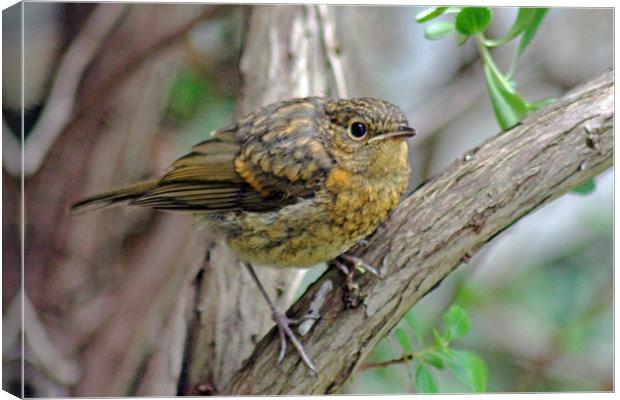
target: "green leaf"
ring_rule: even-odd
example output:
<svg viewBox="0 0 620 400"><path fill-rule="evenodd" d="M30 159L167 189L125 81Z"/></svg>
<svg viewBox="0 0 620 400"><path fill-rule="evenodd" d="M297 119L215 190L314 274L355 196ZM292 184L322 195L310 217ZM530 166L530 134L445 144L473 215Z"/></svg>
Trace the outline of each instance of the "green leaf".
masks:
<svg viewBox="0 0 620 400"><path fill-rule="evenodd" d="M457 14L455 22L456 30L462 34L467 35L476 35L484 32L491 22L492 14L490 8L484 7L465 7Z"/></svg>
<svg viewBox="0 0 620 400"><path fill-rule="evenodd" d="M415 388L418 393L438 393L438 389L439 390L437 381L431 373L427 366L423 364L419 364L416 368L415 377Z"/></svg>
<svg viewBox="0 0 620 400"><path fill-rule="evenodd" d="M528 109L525 100L521 98L499 74L493 66L485 62L483 67L492 104L497 120L501 128L505 130L519 123L528 113Z"/></svg>
<svg viewBox="0 0 620 400"><path fill-rule="evenodd" d="M536 111L545 106L554 102L556 99L552 98L548 98L546 99L542 99L531 103L527 103L526 105L529 111Z"/></svg>
<svg viewBox="0 0 620 400"><path fill-rule="evenodd" d="M418 23L423 23L433 19L443 14L448 8L448 7L443 6L445 7L441 7L429 8L424 10L417 14L415 18Z"/></svg>
<svg viewBox="0 0 620 400"><path fill-rule="evenodd" d="M519 58L525 48L533 38L538 27L548 10L544 8L530 8L531 17L528 23L524 28L523 35L519 44L516 48L510 65L509 70L506 75L507 77L511 77L514 73L517 67ZM489 42L485 41L485 45Z"/></svg>
<svg viewBox="0 0 620 400"><path fill-rule="evenodd" d="M484 361L474 353L466 351L450 351L446 357L446 363L458 379L469 386L474 392L485 392L488 378L488 369Z"/></svg>
<svg viewBox="0 0 620 400"><path fill-rule="evenodd" d="M449 22L439 21L441 22L436 22L425 28L424 31L425 37L430 40L438 40L443 38L451 34L455 30L453 22Z"/></svg>
<svg viewBox="0 0 620 400"><path fill-rule="evenodd" d="M587 195L593 192L595 192L594 191L596 187L595 183L594 178L590 178L590 179L579 185L573 188L570 192L581 195Z"/></svg>
<svg viewBox="0 0 620 400"><path fill-rule="evenodd" d="M440 351L445 352L448 348L449 343L443 338L441 336L436 329L432 329L434 330L432 332L435 340L435 344Z"/></svg>
<svg viewBox="0 0 620 400"><path fill-rule="evenodd" d="M456 305L452 305L446 313L442 317L445 325L446 333L450 339L455 339L461 337L465 335L469 332L470 328L470 322L468 317L466 313L460 306Z"/></svg>
<svg viewBox="0 0 620 400"><path fill-rule="evenodd" d="M395 335L405 353L405 354L412 355L413 353L409 338L405 331L399 328L396 328L394 332Z"/></svg>
<svg viewBox="0 0 620 400"><path fill-rule="evenodd" d="M440 355L434 352L429 352L431 353L425 353L423 356L424 361L425 361L432 365L436 368L440 370L444 368L444 364L443 360L440 356Z"/></svg>
<svg viewBox="0 0 620 400"><path fill-rule="evenodd" d="M535 8L534 15L529 23L525 29L517 50L517 55L521 55L535 35L540 24L549 10L548 8Z"/></svg>
<svg viewBox="0 0 620 400"><path fill-rule="evenodd" d="M502 37L498 39L489 39L485 40L484 44L488 47L496 47L508 42L513 39L525 30L529 25L534 18L536 14L536 8L519 8L518 14L510 30Z"/></svg>

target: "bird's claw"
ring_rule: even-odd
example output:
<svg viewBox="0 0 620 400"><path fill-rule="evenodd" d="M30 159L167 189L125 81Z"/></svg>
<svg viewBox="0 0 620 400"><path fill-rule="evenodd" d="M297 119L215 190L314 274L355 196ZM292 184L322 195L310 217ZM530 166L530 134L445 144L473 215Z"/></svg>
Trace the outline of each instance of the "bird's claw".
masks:
<svg viewBox="0 0 620 400"><path fill-rule="evenodd" d="M287 344L287 338L291 341L302 359L308 368L312 371L315 376L318 375L315 367L296 336L291 329L290 325L297 325L309 319L318 319L317 312L310 312L298 319L293 319L289 318L282 312L276 309L250 263L244 262L243 264L256 284L261 294L264 298L272 312L272 319L278 328L280 340L280 351L277 360L278 366L285 356Z"/></svg>
<svg viewBox="0 0 620 400"><path fill-rule="evenodd" d="M360 289L358 284L354 282L354 275L356 270L360 269L371 273L379 278L383 278L381 274L377 269L370 265L360 258L346 254L342 254L333 260L333 265L345 274L346 289L345 302L348 308L355 308L365 299L365 294Z"/></svg>
<svg viewBox="0 0 620 400"><path fill-rule="evenodd" d="M382 278L381 272L371 265L367 263L361 258L346 254L343 254L338 257L339 258L353 266L357 269L360 269L371 273L379 278Z"/></svg>
<svg viewBox="0 0 620 400"><path fill-rule="evenodd" d="M277 363L279 366L285 355L287 347L287 339L291 342L307 367L316 375L317 375L316 369L309 356L308 356L299 340L292 330L291 326L297 325L308 319L317 319L317 316L313 314L308 314L298 319L292 319L286 316L283 312L276 311L272 314L272 318L278 328L280 340L280 351L277 359Z"/></svg>

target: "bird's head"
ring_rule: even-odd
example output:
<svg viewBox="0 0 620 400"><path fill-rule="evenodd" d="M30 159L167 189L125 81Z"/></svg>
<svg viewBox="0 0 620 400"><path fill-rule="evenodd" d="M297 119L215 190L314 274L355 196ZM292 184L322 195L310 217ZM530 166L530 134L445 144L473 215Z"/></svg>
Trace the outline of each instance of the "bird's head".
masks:
<svg viewBox="0 0 620 400"><path fill-rule="evenodd" d="M375 177L391 173L396 169L403 169L408 172L406 139L415 135L417 131L410 127L404 114L398 107L384 100L369 98L355 98L351 99L330 101L326 107L326 114L329 120L329 128L328 147L332 155L341 166L352 172Z"/></svg>

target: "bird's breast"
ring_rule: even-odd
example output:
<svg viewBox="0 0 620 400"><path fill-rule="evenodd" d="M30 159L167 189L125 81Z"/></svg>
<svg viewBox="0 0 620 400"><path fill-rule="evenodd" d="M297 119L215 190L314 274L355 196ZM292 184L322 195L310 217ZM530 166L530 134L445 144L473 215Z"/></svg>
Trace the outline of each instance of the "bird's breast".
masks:
<svg viewBox="0 0 620 400"><path fill-rule="evenodd" d="M391 211L397 206L407 186L408 176L408 169L376 179L356 175L342 169L334 168L326 181L326 187L334 196L333 206L331 210L331 216L334 226L339 227L343 235L354 237L364 237L373 232L379 224L383 222Z"/></svg>

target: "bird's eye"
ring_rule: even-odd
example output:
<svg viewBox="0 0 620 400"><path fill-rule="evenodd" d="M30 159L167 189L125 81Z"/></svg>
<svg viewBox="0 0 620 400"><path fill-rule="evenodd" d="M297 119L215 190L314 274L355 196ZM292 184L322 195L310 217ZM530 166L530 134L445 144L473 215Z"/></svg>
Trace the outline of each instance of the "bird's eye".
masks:
<svg viewBox="0 0 620 400"><path fill-rule="evenodd" d="M349 132L352 138L359 140L366 136L367 132L366 126L363 124L359 122L353 122L349 128Z"/></svg>

